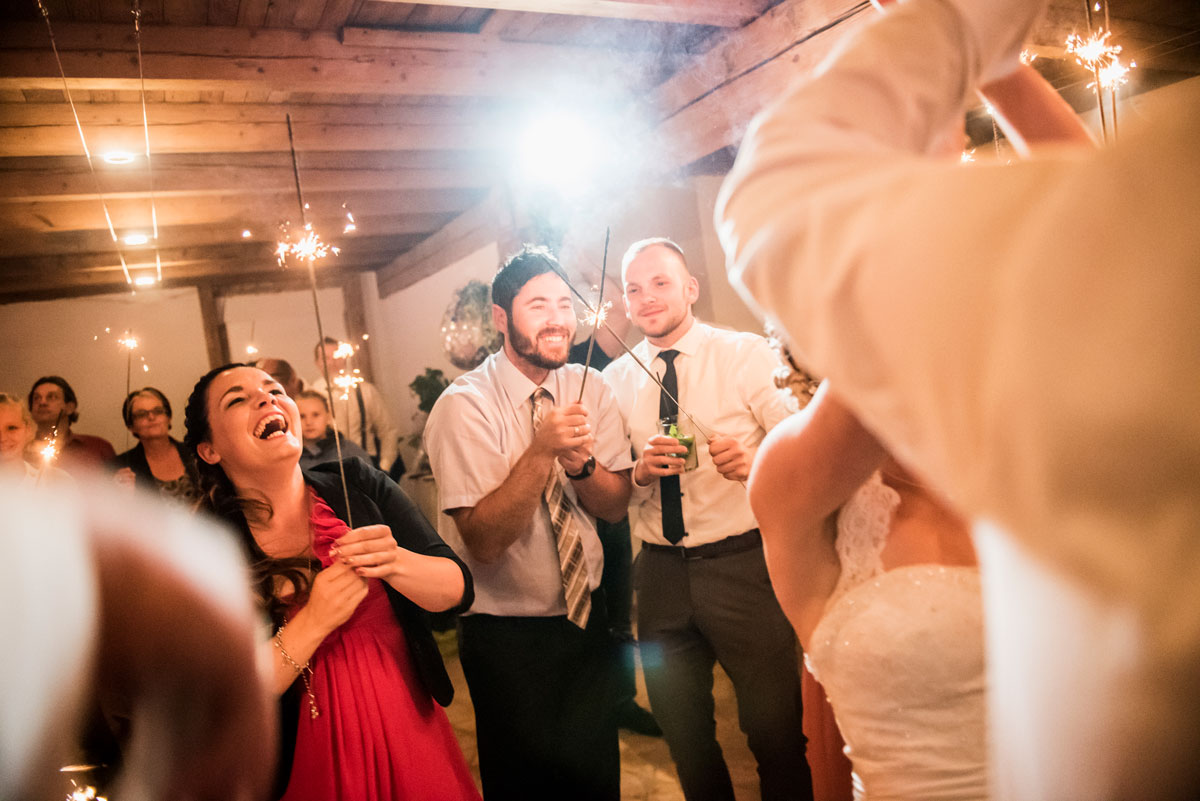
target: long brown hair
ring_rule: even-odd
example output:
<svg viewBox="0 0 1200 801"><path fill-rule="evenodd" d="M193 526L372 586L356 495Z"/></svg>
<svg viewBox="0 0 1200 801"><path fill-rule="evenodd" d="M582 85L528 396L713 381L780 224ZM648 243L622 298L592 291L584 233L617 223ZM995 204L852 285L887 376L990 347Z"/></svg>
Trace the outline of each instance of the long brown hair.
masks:
<svg viewBox="0 0 1200 801"><path fill-rule="evenodd" d="M260 602L276 626L283 625L289 604L304 601L311 588L311 576L319 567L317 560L307 557L273 558L262 551L251 531L251 522L260 525L268 523L274 511L266 498L257 498L239 492L220 465L207 463L198 455L197 446L212 439L207 396L209 386L218 375L231 369L252 366L244 363L230 363L211 370L197 381L188 399L185 411L185 446L195 457L202 497L198 507L229 524L239 536L248 557ZM282 579L294 588L295 594L284 602L275 591Z"/></svg>

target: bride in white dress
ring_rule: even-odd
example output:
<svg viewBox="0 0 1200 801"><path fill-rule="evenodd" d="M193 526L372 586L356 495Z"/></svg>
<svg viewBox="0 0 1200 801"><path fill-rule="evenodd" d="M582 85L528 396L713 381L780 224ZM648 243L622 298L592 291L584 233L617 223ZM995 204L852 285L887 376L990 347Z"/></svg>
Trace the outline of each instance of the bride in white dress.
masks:
<svg viewBox="0 0 1200 801"><path fill-rule="evenodd" d="M761 445L750 483L750 497L763 537L774 589L806 652L806 664L826 689L853 764L854 798L891 801L987 799L988 795L984 650L979 576L967 526L898 465L824 385L804 412L780 424Z"/></svg>

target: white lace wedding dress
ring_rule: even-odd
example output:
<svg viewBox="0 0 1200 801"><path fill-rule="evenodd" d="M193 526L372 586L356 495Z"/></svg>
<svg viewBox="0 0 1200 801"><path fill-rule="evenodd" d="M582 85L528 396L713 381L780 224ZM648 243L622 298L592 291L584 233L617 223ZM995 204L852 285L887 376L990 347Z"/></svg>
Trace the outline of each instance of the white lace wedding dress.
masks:
<svg viewBox="0 0 1200 801"><path fill-rule="evenodd" d="M884 572L880 558L899 497L876 473L846 504L839 515L836 548L841 564L841 577L815 630L805 662L827 692L852 762L855 799L875 801L963 801L988 798L985 679L981 599L978 568L918 564Z"/></svg>

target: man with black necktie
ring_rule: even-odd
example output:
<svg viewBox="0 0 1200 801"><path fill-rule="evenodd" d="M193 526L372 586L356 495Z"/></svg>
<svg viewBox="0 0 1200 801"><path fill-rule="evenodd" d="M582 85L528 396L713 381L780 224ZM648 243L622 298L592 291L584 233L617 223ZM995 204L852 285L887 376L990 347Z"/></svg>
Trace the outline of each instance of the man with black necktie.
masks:
<svg viewBox="0 0 1200 801"><path fill-rule="evenodd" d="M662 389L626 354L612 363L602 374L616 395L636 457L630 511L633 534L643 543L635 565L639 639L651 708L664 731L687 801L734 801L732 782L714 732L713 665L719 661L735 687L741 727L758 762L762 800L812 799L811 776L805 759L797 642L773 593L765 565L760 535L746 496L745 483L756 448L767 432L790 412L772 377L779 361L761 336L717 329L696 320L691 310L700 290L677 243L659 237L632 244L622 260L622 280L628 317L647 337L632 350L660 378ZM696 467L686 470L680 441L660 432L660 420L693 430Z"/></svg>

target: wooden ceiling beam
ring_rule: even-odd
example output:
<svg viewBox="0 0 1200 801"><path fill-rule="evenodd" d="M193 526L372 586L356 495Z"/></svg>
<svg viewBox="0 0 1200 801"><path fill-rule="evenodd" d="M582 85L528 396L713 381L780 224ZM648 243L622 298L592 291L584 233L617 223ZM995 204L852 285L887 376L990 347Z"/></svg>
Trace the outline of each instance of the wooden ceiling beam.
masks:
<svg viewBox="0 0 1200 801"><path fill-rule="evenodd" d="M765 7L763 0L424 0L425 5L496 9L498 11L513 11L653 21L725 27L740 27L756 17ZM382 0L382 2L403 2L403 0Z"/></svg>
<svg viewBox="0 0 1200 801"><path fill-rule="evenodd" d="M688 61L671 77L653 90L649 99L663 117L676 113L692 102L751 71L794 47L840 17L863 5L862 0L785 0L764 13L745 28L727 34L711 48Z"/></svg>
<svg viewBox="0 0 1200 801"><path fill-rule="evenodd" d="M738 144L746 126L756 113L781 95L796 78L811 72L842 38L877 12L858 0L820 0L811 4L806 0L785 0L754 23L728 35L722 42L681 70L681 75L661 85L652 96L664 118L655 131L669 157L665 167L682 168L725 147ZM706 81L683 73L706 76Z"/></svg>
<svg viewBox="0 0 1200 801"><path fill-rule="evenodd" d="M0 231L0 252L8 256L29 256L63 254L89 254L114 250L107 227L102 229L41 233L18 231ZM249 238L240 237L245 225L225 223L176 226L160 226L159 242L161 247L196 247L224 241L259 242L274 248L277 230L272 224L263 228L253 227ZM394 215L374 215L369 208L358 212L355 216L359 229L354 236L363 235L397 236L402 235L427 235L439 229L455 216L453 212ZM350 235L341 234L345 216L317 216L311 219L316 230L332 232L328 239L341 245ZM127 252L137 252L132 248L127 248Z"/></svg>
<svg viewBox="0 0 1200 801"><path fill-rule="evenodd" d="M459 169L358 170L305 169L302 175L305 190L311 192L401 191L452 188L483 188L496 182L495 170ZM293 190L292 172L270 167L155 167L154 171L155 198L194 197L215 194L238 194L255 195ZM34 202L97 199L95 178L84 169L32 169L28 170L0 170L0 197L10 202ZM143 170L101 173L99 184L108 200L146 199L150 197L148 177Z"/></svg>
<svg viewBox="0 0 1200 801"><path fill-rule="evenodd" d="M514 243L517 227L510 205L498 192L494 191L476 205L462 213L411 249L399 255L377 271L378 292L382 299L436 273L446 266L493 242L499 243L501 252L509 250Z"/></svg>
<svg viewBox="0 0 1200 801"><path fill-rule="evenodd" d="M464 127L483 124L492 125L502 121L502 108L498 106L473 107L419 104L314 104L290 102L272 103L207 103L150 102L145 107L152 132L159 127L213 122L242 124L261 123L281 124L286 114L291 114L294 125L417 126L449 126ZM64 102L23 102L0 105L0 124L7 127L74 124L70 106ZM97 102L79 103L77 98L76 109L86 130L94 125L131 126L141 129L143 123L141 102Z"/></svg>
<svg viewBox="0 0 1200 801"><path fill-rule="evenodd" d="M94 272L122 272L121 264L115 251L110 249L83 254L11 257L0 258L0 275L23 277L42 275L74 276ZM260 262L266 266L277 264L274 243L259 241L233 241L193 246L160 248L157 254L165 271L189 265L225 262ZM365 236L342 239L338 242L342 253L332 259L338 263L356 263L366 260L394 258L397 253L409 246L414 238L412 234ZM127 249L124 254L131 271L156 268L154 249Z"/></svg>
<svg viewBox="0 0 1200 801"><path fill-rule="evenodd" d="M262 291L306 288L310 279L304 270L284 270L276 266L264 269L258 263L240 264L224 264L220 272L197 270L178 270L164 276L162 284L136 290L138 294L149 296L158 289L168 289L191 286L210 286L219 289L222 296L239 293L252 285ZM56 299L102 294L124 294L132 290L118 272L113 278L104 274L88 274L67 285L42 277L33 277L18 283L6 279L0 292L0 304ZM316 279L319 286L340 285L346 276L375 269L380 262L365 262L360 264L320 265Z"/></svg>
<svg viewBox="0 0 1200 801"><path fill-rule="evenodd" d="M284 192L256 196L238 195L212 195L193 198L160 198L156 204L160 226L225 223L236 225L261 226L264 220L279 222L298 219L295 194ZM330 215L347 203L351 209L369 209L378 214L459 212L476 203L482 192L466 189L440 189L399 192L332 193L316 192L306 195L306 199L317 214ZM60 202L0 202L0 230L57 231L104 229L107 225L101 204L92 199ZM150 202L143 200L115 200L107 204L113 223L121 236L127 230L145 231L150 221Z"/></svg>
<svg viewBox="0 0 1200 801"><path fill-rule="evenodd" d="M333 33L275 29L253 30L239 28L154 26L143 30L143 57L146 90L186 92L268 91L352 94L520 97L567 88L572 82L603 81L603 86L636 85L648 74L646 64L626 53L610 54L573 47L546 46L533 55L498 39L490 49L461 47L452 50L430 48L414 36L411 46L386 48L343 45ZM55 27L63 67L73 89L135 91L141 87L130 26L66 24ZM44 26L32 22L7 25L0 37L0 89L62 90L58 67L46 42Z"/></svg>
<svg viewBox="0 0 1200 801"><path fill-rule="evenodd" d="M491 150L504 144L491 126L396 125L392 126L358 125L315 125L301 123L293 125L297 151L335 151L339 150L376 151L407 150ZM288 150L286 125L281 112L278 123L203 122L152 127L150 132L152 153L209 153L216 145L226 152L274 152ZM21 157L82 155L78 131L69 117L65 124L18 127L0 127L0 155ZM144 134L142 126L91 125L84 130L89 149L95 154L119 150L137 153L144 150Z"/></svg>

